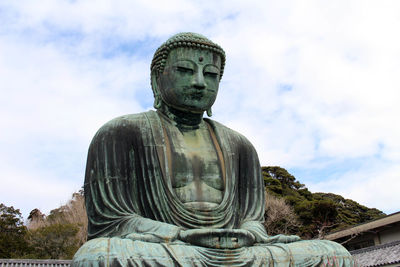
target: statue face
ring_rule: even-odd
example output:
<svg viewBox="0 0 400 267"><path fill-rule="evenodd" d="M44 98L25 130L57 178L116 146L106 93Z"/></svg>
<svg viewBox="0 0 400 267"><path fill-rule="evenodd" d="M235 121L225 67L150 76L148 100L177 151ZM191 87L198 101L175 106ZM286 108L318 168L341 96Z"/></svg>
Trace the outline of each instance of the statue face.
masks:
<svg viewBox="0 0 400 267"><path fill-rule="evenodd" d="M182 47L171 50L169 54L166 63L163 73L157 78L157 84L163 100L166 104L180 110L188 111L196 113L202 113L211 107L215 101L218 91L220 77L221 59L219 55L210 51L206 50Z"/></svg>

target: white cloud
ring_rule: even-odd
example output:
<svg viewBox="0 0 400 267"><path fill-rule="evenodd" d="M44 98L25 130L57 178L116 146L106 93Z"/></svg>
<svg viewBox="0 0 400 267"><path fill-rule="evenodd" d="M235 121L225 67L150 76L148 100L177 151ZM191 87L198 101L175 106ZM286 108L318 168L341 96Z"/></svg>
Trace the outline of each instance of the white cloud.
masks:
<svg viewBox="0 0 400 267"><path fill-rule="evenodd" d="M399 208L398 204L400 200L400 197L398 193L398 188L400 188L400 182L398 174L400 170L399 166L378 162L371 164L363 164L362 169L355 170L345 173L338 177L329 177L329 179L315 183L309 183L308 185L311 190L318 192L335 192L369 207L374 207L389 213L397 212Z"/></svg>
<svg viewBox="0 0 400 267"><path fill-rule="evenodd" d="M14 163L7 161L7 159L1 158L2 162L1 166L2 174L1 185L0 190L1 200L5 205L20 209L26 220L30 211L38 207L43 212L47 213L51 210L60 206L68 201L74 192L78 190L76 184L73 180L67 181L58 178L56 173L52 173L51 170L45 170L31 169L23 162L16 166L10 165Z"/></svg>
<svg viewBox="0 0 400 267"><path fill-rule="evenodd" d="M42 45L20 42L11 38L3 37L0 42L0 81L1 87L0 124L2 125L0 133L1 159L1 200L23 210L25 218L31 209L38 207L47 212L65 202L75 190L79 189L83 183L84 167L87 148L93 135L100 126L114 117L130 112L138 112L144 109L135 99L136 88L148 86L148 65L134 56L127 58L100 59L87 57L83 60L73 55L69 55L52 44Z"/></svg>
<svg viewBox="0 0 400 267"><path fill-rule="evenodd" d="M357 159L370 163L356 169L357 175L351 175L344 169L324 184L327 177L321 176L321 190L342 193L362 203L388 211L397 211L400 199L395 191L385 190L387 186L398 188L396 180L399 176L396 166L400 164L399 149L400 142L396 140L400 133L397 116L400 112L399 100L400 68L399 37L393 34L400 25L400 18L396 15L400 8L399 3L382 4L375 2L334 2L327 6L319 2L279 7L269 12L276 12L272 24L265 8L256 10L265 14L265 20L258 19L253 25L253 13L242 12L240 21L232 27L234 32L226 34L222 42L231 43L228 48L235 66L226 68L235 76L227 85L229 92L220 94L227 98L221 102L230 112L221 118L234 128L241 129L254 143L259 152L262 165L279 165L293 169L322 168L334 168L336 164ZM292 86L292 90L283 91L278 88L281 84ZM235 106L240 116L231 118ZM378 186L374 194L370 194L374 186ZM337 186L327 186L339 181ZM235 95L230 97L232 87ZM310 188L314 189L314 185L310 182Z"/></svg>

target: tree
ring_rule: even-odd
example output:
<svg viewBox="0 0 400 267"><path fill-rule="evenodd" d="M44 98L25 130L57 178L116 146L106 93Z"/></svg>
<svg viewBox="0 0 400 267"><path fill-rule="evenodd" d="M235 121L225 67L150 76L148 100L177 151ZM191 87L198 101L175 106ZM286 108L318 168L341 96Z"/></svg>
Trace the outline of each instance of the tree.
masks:
<svg viewBox="0 0 400 267"><path fill-rule="evenodd" d="M88 222L85 205L84 194L83 190L72 194L72 198L68 202L67 204L60 207L51 211L49 215L46 219L48 224L63 224L67 223L68 224L72 224L77 226L79 230L76 234L78 248L85 243L87 239L87 228Z"/></svg>
<svg viewBox="0 0 400 267"><path fill-rule="evenodd" d="M264 180L265 185L270 191L274 191L275 187L279 184L278 189L282 189L282 193L291 193L291 190L298 190L306 187L305 186L305 185L298 182L294 176L290 174L287 170L278 166L270 166L268 167L262 167L262 172Z"/></svg>
<svg viewBox="0 0 400 267"><path fill-rule="evenodd" d="M343 198L342 196L330 193L312 193L292 175L285 169L278 166L272 166L268 167L262 167L262 173L266 190L270 195L284 199L286 203L292 207L300 222L300 227L290 229L290 234L296 234L306 238L313 238L317 237L322 238L327 231L339 230L346 227L376 219L386 215L383 212L373 208L373 209L363 206L352 200Z"/></svg>
<svg viewBox="0 0 400 267"><path fill-rule="evenodd" d="M321 237L325 231L337 225L337 217L338 215L336 203L330 200L322 199L323 200L313 199L312 201L304 200L300 202L295 204L295 210L299 217L303 225L300 230L299 234L308 239L316 237Z"/></svg>
<svg viewBox="0 0 400 267"><path fill-rule="evenodd" d="M269 235L286 234L286 235L290 234L297 233L301 224L298 219L298 217L291 206L281 197L276 197L271 194L266 192L266 197L265 220L264 225Z"/></svg>
<svg viewBox="0 0 400 267"><path fill-rule="evenodd" d="M385 214L381 211L377 209L373 208L369 208L362 205L350 199L346 199L339 195L331 193L313 193L314 199L322 201L322 200L334 202L337 213L335 230L339 230L348 227L348 226L366 222L383 217Z"/></svg>
<svg viewBox="0 0 400 267"><path fill-rule="evenodd" d="M19 210L20 209L16 209L12 206L8 207L1 203L0 206L0 258L16 258L21 256L28 248L27 244L25 240L27 230L23 223L22 216Z"/></svg>
<svg viewBox="0 0 400 267"><path fill-rule="evenodd" d="M50 215L46 216L37 209L32 210L28 219L28 226L29 232L28 239L31 249L30 253L26 257L43 259L47 258L60 259L71 259L77 250L87 239L87 217L84 202L83 190L73 194L71 199L68 203L50 211Z"/></svg>
<svg viewBox="0 0 400 267"><path fill-rule="evenodd" d="M79 247L78 241L76 235L79 230L79 226L72 224L67 224L55 223L32 230L29 234L29 242L32 248L31 253L24 257L43 259L71 259Z"/></svg>
<svg viewBox="0 0 400 267"><path fill-rule="evenodd" d="M35 209L31 211L28 217L28 223L27 225L28 229L35 229L44 225L45 218L45 214L41 213L41 212L39 209L35 208Z"/></svg>

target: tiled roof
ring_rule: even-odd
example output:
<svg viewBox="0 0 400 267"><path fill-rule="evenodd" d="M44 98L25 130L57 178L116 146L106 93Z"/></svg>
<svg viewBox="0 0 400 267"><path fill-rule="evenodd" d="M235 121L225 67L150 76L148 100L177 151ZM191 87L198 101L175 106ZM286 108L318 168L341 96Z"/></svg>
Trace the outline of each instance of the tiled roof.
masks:
<svg viewBox="0 0 400 267"><path fill-rule="evenodd" d="M400 263L400 240L397 241L381 245L370 247L352 251L350 251L353 257L357 262L360 267L368 267L383 266L389 264L393 264Z"/></svg>
<svg viewBox="0 0 400 267"><path fill-rule="evenodd" d="M22 259L0 259L0 267L69 267L71 262L70 260L55 260L51 259L47 260Z"/></svg>

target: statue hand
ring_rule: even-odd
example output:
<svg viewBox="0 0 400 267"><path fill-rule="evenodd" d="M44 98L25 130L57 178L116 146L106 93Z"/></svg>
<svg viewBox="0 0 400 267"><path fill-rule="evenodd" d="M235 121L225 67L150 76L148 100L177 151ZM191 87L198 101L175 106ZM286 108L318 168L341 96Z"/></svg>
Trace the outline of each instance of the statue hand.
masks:
<svg viewBox="0 0 400 267"><path fill-rule="evenodd" d="M263 243L271 244L274 243L290 243L299 241L302 239L298 236L294 235L284 235L280 234L278 235L272 236L268 236L264 241Z"/></svg>
<svg viewBox="0 0 400 267"><path fill-rule="evenodd" d="M155 243L166 243L174 241L178 237L174 237L176 238L166 240L166 239L153 234L139 233L132 233L127 235L124 237L132 240L135 241L139 240L140 241Z"/></svg>
<svg viewBox="0 0 400 267"><path fill-rule="evenodd" d="M188 230L181 230L178 238L183 241L189 243L193 245L212 248L231 249L248 246L252 246L255 242L255 238L253 234L247 230L243 229L190 229Z"/></svg>

